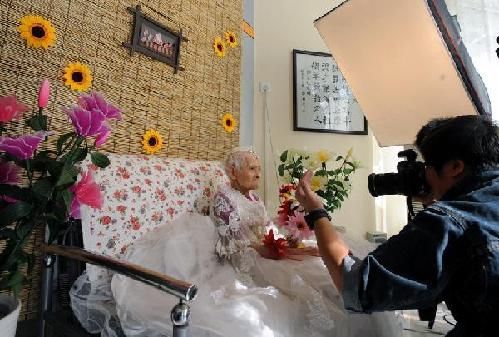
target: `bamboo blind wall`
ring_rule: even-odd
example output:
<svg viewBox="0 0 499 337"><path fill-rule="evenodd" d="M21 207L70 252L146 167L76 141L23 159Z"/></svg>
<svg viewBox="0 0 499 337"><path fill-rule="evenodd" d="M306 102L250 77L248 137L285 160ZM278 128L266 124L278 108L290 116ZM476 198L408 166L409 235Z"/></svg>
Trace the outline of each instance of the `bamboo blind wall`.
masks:
<svg viewBox="0 0 499 337"><path fill-rule="evenodd" d="M35 108L39 82L46 78L50 80L52 88L51 97L48 109L50 129L59 133L71 131L72 127L62 109L76 103L77 94L62 83L63 68L69 63L79 61L90 66L94 80L91 89L101 92L114 105L122 109L123 121L112 122L113 132L102 150L117 153L142 153L141 137L147 129L157 129L163 137L164 147L158 155L194 159L222 159L227 151L238 144L239 133L237 128L232 134L226 133L221 124L221 117L226 113L231 113L239 121L240 87L240 46L233 48L227 47L226 57L220 58L214 54L212 43L217 35L223 39L225 31L235 31L240 42L242 14L242 0L158 0L154 1L102 0L0 0L0 96L15 94L21 101ZM186 69L175 74L173 67L136 52L132 55L121 43L130 41L133 27L133 16L126 9L141 4L144 14L175 31L182 29L184 36L190 40L182 43L180 53L180 65ZM40 15L51 21L56 30L57 38L56 45L46 50L27 47L17 30L20 18L26 15ZM31 287L23 291L23 319L36 315L40 266L38 262ZM28 131L19 124L13 131Z"/></svg>

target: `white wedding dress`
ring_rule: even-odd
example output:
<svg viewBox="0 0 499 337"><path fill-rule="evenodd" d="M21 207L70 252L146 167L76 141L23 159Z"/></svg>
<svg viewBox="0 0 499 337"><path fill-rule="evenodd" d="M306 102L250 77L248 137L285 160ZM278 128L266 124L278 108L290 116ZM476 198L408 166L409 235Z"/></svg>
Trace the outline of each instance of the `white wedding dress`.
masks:
<svg viewBox="0 0 499 337"><path fill-rule="evenodd" d="M263 203L252 193L249 198L228 186L222 186L216 194L211 208L210 217L197 214L185 214L174 221L156 229L135 242L127 251L124 259L173 277L195 283L199 289L197 298L189 304L191 308L190 336L201 337L301 337L305 336L318 337L381 337L402 336L402 323L394 313L376 313L372 315L349 314L343 308L342 301L321 259L317 257L306 257L304 261L264 259L248 245L252 242L260 243L270 224ZM102 336L155 337L170 336L172 329L168 313L179 300L159 290L121 275L114 275L110 284L89 284L84 274L75 284L71 292L73 309L79 319L90 332L95 333L102 330ZM116 315L121 323L122 332L116 328Z"/></svg>

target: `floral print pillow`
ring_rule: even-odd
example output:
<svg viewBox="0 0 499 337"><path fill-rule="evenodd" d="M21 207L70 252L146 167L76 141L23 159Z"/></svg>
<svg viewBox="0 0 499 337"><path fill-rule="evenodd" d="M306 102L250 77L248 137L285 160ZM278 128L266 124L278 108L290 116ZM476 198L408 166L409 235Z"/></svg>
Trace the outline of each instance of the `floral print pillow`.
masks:
<svg viewBox="0 0 499 337"><path fill-rule="evenodd" d="M174 219L179 215L186 212L199 212L207 214L209 207L209 202L218 185L226 182L227 178L219 162L211 161L190 161L183 159L164 158L141 155L125 155L109 154L110 164L106 169L100 169L93 165L88 158L82 163L82 167L92 169L95 182L100 185L104 200L102 209L98 210L87 207L82 207L82 227L85 249L110 256L121 256L132 242L153 229Z"/></svg>

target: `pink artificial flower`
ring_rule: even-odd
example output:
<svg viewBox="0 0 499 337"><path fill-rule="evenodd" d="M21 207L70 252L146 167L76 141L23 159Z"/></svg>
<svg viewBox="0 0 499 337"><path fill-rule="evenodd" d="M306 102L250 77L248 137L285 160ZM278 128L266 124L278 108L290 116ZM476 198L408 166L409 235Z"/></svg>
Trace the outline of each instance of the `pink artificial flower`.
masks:
<svg viewBox="0 0 499 337"><path fill-rule="evenodd" d="M41 84L39 88L38 99L38 107L41 109L46 107L47 106L50 95L50 84L49 82L46 78Z"/></svg>
<svg viewBox="0 0 499 337"><path fill-rule="evenodd" d="M95 145L97 148L104 144L111 133L111 131L110 127L106 125L106 127L104 127L102 132L98 134L95 141Z"/></svg>
<svg viewBox="0 0 499 337"><path fill-rule="evenodd" d="M18 184L20 181L20 167L11 162L7 162L1 159L0 160L0 184L4 184L13 185Z"/></svg>
<svg viewBox="0 0 499 337"><path fill-rule="evenodd" d="M34 152L42 141L44 141L48 133L46 132L40 131L32 135L26 135L15 138L9 137L0 137L0 151L4 151L22 160L24 160L32 157Z"/></svg>
<svg viewBox="0 0 499 337"><path fill-rule="evenodd" d="M287 226L288 216L285 212L279 212L276 220L278 227L282 228L286 226Z"/></svg>
<svg viewBox="0 0 499 337"><path fill-rule="evenodd" d="M79 182L70 187L70 191L73 193L73 197L70 209L70 217L77 219L81 218L80 206L84 204L96 209L100 209L103 203L102 196L99 185L94 182L91 172L87 171L88 172L83 173Z"/></svg>
<svg viewBox="0 0 499 337"><path fill-rule="evenodd" d="M300 241L307 238L311 236L313 232L309 228L305 221L303 212L294 211L294 215L289 217L288 225L286 228L292 236L294 238Z"/></svg>
<svg viewBox="0 0 499 337"><path fill-rule="evenodd" d="M68 115L78 134L85 137L90 136L96 136L96 147L101 146L107 139L111 132L111 129L107 123L106 117L102 111L97 109L89 110L84 109L80 106L76 106L71 109L67 109L66 112Z"/></svg>
<svg viewBox="0 0 499 337"><path fill-rule="evenodd" d="M19 119L23 111L24 112L29 111L29 107L21 102L18 102L16 96L7 96L3 97L0 97L0 122L5 123L10 121L13 119Z"/></svg>
<svg viewBox="0 0 499 337"><path fill-rule="evenodd" d="M113 119L121 120L122 118L121 114L119 109L108 103L105 99L99 92L93 92L88 95L81 95L78 99L78 103L83 109L91 111L94 110L100 110L104 115L107 119Z"/></svg>

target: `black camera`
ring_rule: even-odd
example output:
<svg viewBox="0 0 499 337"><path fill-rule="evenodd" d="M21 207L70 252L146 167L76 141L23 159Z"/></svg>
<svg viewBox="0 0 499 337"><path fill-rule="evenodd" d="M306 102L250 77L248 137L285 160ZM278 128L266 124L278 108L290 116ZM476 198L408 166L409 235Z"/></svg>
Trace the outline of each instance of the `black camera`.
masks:
<svg viewBox="0 0 499 337"><path fill-rule="evenodd" d="M399 158L406 158L406 160L400 161L397 166L397 173L371 174L368 177L368 187L370 194L374 197L385 195L402 195L410 197L417 196L423 196L428 194L430 190L425 178L425 163L416 160L417 154L412 148L398 153Z"/></svg>

